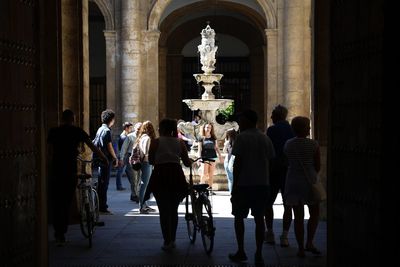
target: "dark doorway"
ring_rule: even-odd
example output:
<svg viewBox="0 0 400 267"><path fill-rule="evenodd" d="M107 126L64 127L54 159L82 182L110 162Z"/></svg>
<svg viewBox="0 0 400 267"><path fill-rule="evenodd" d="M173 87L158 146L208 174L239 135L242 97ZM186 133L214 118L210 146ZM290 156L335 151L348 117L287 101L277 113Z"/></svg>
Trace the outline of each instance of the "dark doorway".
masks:
<svg viewBox="0 0 400 267"><path fill-rule="evenodd" d="M223 78L222 78L219 86L217 85L213 88L213 92L216 98L233 99L234 101L234 107L235 111L239 111L243 109L243 107L249 106L251 102L250 85L250 79L251 75L249 57L219 57L216 66L215 73L223 73ZM195 57L183 57L182 74L182 93L183 99L200 98L205 89L199 86L193 76L196 73L202 73L199 58ZM186 104L182 103L182 118L186 121L192 120L193 112L188 108Z"/></svg>
<svg viewBox="0 0 400 267"><path fill-rule="evenodd" d="M104 35L105 23L104 18L100 10L96 4L92 2L89 2L89 51L90 91L89 97L90 107L89 121L90 129L90 136L94 138L97 129L101 123L100 114L106 107L106 52Z"/></svg>

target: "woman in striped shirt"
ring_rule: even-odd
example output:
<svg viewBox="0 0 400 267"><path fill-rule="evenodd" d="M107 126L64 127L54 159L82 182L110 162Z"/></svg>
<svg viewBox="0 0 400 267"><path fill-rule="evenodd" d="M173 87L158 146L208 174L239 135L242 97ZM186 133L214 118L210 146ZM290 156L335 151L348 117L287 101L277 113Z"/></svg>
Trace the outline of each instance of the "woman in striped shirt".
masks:
<svg viewBox="0 0 400 267"><path fill-rule="evenodd" d="M319 217L319 203L312 199L311 190L311 184L318 179L317 174L320 169L320 153L318 143L314 140L308 138L310 131L310 119L300 116L292 119L291 126L296 136L285 143L284 152L288 159L288 169L285 187L285 192L283 197L285 205L292 206L294 213L294 224L295 234L298 245L297 257L305 257L305 250L315 254L322 254L313 244L313 239L318 225ZM307 227L307 238L306 245L304 248L304 205L308 205L310 216Z"/></svg>

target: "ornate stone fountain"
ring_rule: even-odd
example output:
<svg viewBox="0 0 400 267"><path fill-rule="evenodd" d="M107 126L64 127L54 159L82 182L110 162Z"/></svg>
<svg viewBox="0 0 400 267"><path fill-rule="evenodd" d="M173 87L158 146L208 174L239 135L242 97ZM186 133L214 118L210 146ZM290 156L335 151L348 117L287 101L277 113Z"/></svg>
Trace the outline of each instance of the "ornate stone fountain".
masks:
<svg viewBox="0 0 400 267"><path fill-rule="evenodd" d="M204 87L205 91L202 95L201 99L184 99L183 101L192 111L200 110L202 117L202 124L209 122L213 123L216 136L220 140L224 138L226 130L234 128L236 131L239 128L237 122L227 122L222 125L216 122L216 111L219 109L225 109L234 102L230 99L215 99L215 96L212 91L213 87L217 84L219 84L223 74L214 73L216 60L215 56L218 46L215 46L215 31L208 25L201 32L201 37L202 35L201 43L198 47L198 51L200 54L200 61L202 65L202 69L204 73L198 74L193 74L194 78L196 79L197 83ZM195 136L199 136L199 129L197 126L194 130L192 125L181 125L181 128L185 131L191 131L192 128Z"/></svg>

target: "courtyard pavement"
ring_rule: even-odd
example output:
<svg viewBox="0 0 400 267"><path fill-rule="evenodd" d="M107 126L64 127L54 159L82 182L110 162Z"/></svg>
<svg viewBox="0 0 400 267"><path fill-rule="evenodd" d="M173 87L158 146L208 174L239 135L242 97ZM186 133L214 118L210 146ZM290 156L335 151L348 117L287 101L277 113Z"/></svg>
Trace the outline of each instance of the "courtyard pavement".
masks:
<svg viewBox="0 0 400 267"><path fill-rule="evenodd" d="M115 182L115 177L111 177L108 195L109 208L113 211L115 215L102 215L100 220L105 222L105 226L96 228L93 240L93 247L89 249L87 240L83 237L78 224L71 225L66 236L68 243L63 247L57 247L54 241L52 228L49 224L49 260L50 266L162 266L254 266L255 239L254 234L255 225L251 215L245 221L245 247L248 258L247 262L243 264L235 264L229 260L228 254L236 251L236 244L229 192L225 191L217 191L215 196L211 196L216 229L214 249L211 255L206 255L199 235L194 245L190 243L187 235L186 224L184 218L184 203L179 206L179 223L177 232L176 249L170 252L164 252L161 247L163 241L159 221L158 212L146 215L138 213L138 204L130 200L130 190L116 191ZM326 222L321 221L318 227L314 244L323 252L322 256L314 256L308 252L303 260L296 257L297 248L292 225L289 234L290 247L282 249L279 245L279 237L282 227L282 217L283 209L281 197L279 195L274 206L275 215L274 226L277 245L264 244L263 255L266 266L308 266L321 267L326 266L326 253L327 249L326 242L327 237ZM149 203L153 208L158 209L155 200L151 199ZM127 179L123 176L123 183L125 187L130 188ZM308 217L308 212L306 208L306 220Z"/></svg>

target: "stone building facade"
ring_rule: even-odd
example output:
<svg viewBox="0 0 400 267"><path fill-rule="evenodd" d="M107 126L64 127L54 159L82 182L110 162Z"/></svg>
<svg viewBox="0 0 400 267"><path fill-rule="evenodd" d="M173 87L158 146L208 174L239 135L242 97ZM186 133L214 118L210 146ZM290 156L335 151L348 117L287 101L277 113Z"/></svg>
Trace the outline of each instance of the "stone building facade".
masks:
<svg viewBox="0 0 400 267"><path fill-rule="evenodd" d="M164 116L180 118L180 109L174 108L181 105L182 95L178 87L180 74L175 72L181 66L183 46L197 36L208 20L215 29L217 33L235 37L245 43L249 49L249 58L251 69L250 101L248 105L257 111L262 119L259 127L264 128L269 124L271 109L278 104L285 104L289 109L289 118L298 115L312 116L312 66L311 62L312 38L311 20L312 9L311 0L252 0L202 1L156 0L120 1L92 0L100 10L105 20L104 35L106 50L106 106L116 111L121 122L150 120L156 123Z"/></svg>

